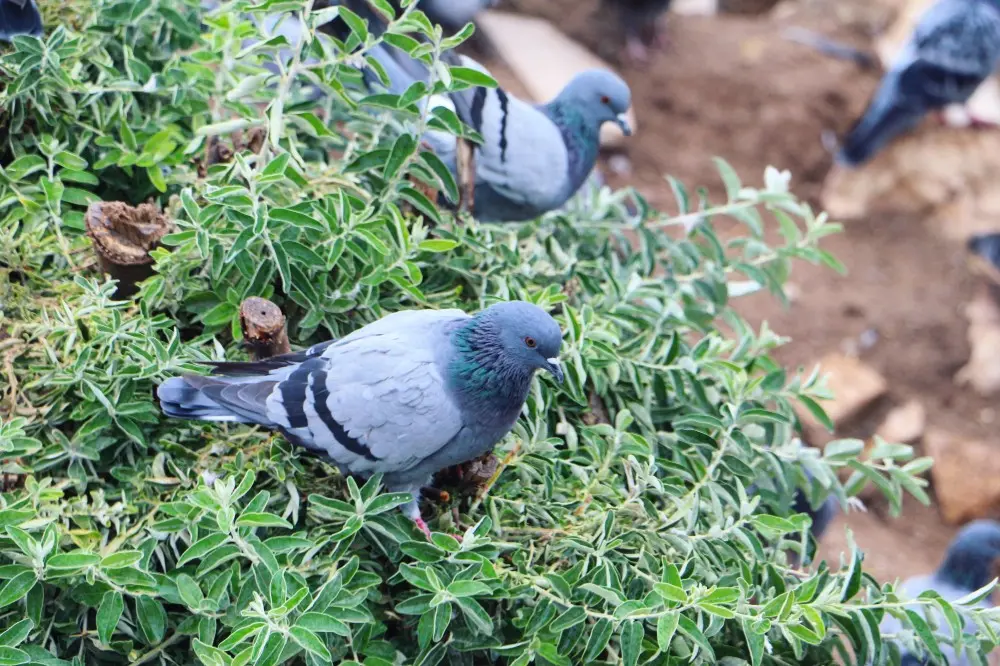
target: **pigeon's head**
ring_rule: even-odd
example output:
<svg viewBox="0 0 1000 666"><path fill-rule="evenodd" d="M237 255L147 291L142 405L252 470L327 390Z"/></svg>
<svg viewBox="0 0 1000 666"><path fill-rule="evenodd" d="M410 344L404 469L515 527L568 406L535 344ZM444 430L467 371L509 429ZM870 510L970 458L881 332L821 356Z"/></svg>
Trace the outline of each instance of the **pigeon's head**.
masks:
<svg viewBox="0 0 1000 666"><path fill-rule="evenodd" d="M631 130L625 115L631 105L631 92L624 80L610 71L596 69L584 72L573 78L560 94L561 101L574 105L599 127L605 122L617 123L626 136L631 135Z"/></svg>
<svg viewBox="0 0 1000 666"><path fill-rule="evenodd" d="M531 303L520 301L511 301L496 304L486 309L481 315L490 320L499 341L505 361L517 364L532 371L539 369L550 372L559 383L563 382L563 372L559 358L562 333L556 321L541 308Z"/></svg>
<svg viewBox="0 0 1000 666"><path fill-rule="evenodd" d="M968 524L957 535L949 546L944 561L938 571L936 576L967 590L975 590L987 584L996 575L995 567L1000 559L1000 523L992 520L979 520Z"/></svg>

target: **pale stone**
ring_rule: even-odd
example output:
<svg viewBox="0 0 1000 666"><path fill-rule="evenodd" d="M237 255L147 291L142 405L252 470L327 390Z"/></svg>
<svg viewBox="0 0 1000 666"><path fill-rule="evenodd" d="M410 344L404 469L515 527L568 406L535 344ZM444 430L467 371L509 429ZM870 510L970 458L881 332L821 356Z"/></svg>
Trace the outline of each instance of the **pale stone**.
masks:
<svg viewBox="0 0 1000 666"><path fill-rule="evenodd" d="M876 428L876 433L886 441L892 443L911 444L921 439L926 427L926 411L923 405L917 400L912 400L903 405L892 409L886 417L882 424Z"/></svg>
<svg viewBox="0 0 1000 666"><path fill-rule="evenodd" d="M590 69L602 69L614 71L612 67L581 45L565 35L545 20L503 12L490 10L481 13L477 19L479 26L496 47L500 57L523 85L533 101L543 103L552 100L575 75ZM618 126L607 122L601 130L601 144L607 147L623 147L627 140ZM634 134L638 132L633 108L626 115Z"/></svg>
<svg viewBox="0 0 1000 666"><path fill-rule="evenodd" d="M979 395L988 396L1000 391L1000 308L984 289L966 307L965 315L969 322L968 339L971 350L969 362L957 373L955 379L958 384L971 386Z"/></svg>
<svg viewBox="0 0 1000 666"><path fill-rule="evenodd" d="M826 375L826 385L833 394L834 399L820 403L836 427L842 425L886 393L888 387L886 381L882 375L858 359L840 354L830 354L820 361L820 373ZM803 408L800 412L800 417L810 430L817 430L822 426Z"/></svg>
<svg viewBox="0 0 1000 666"><path fill-rule="evenodd" d="M931 470L935 493L942 516L947 523L958 524L991 515L1000 501L1000 457L995 446L981 441L965 439L948 432L932 428L925 434L924 445L926 453L934 459L934 465Z"/></svg>

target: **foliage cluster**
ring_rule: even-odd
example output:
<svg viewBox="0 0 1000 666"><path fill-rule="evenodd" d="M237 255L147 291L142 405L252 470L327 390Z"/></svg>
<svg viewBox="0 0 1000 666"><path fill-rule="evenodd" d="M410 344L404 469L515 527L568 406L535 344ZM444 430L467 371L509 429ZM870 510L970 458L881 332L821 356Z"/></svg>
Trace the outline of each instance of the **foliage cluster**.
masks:
<svg viewBox="0 0 1000 666"><path fill-rule="evenodd" d="M0 660L5 664L162 663L272 666L280 663L453 664L829 663L836 652L848 662L898 660L898 647L877 633L882 613L900 614L913 630L895 638L938 651L938 641L965 641L974 656L981 646L962 634L958 612L976 617L984 649L996 642L997 620L930 597L920 603L943 611L945 622L905 613L891 589L865 576L859 551L842 563L795 567L787 553L807 551L808 519L788 509L793 490L803 488L816 503L832 493L843 503L873 482L898 506L904 491L925 499L921 474L930 465L907 447L882 443L862 462L860 441L836 441L821 454L795 438L797 404L824 422L822 379L786 372L768 356L783 340L765 326L755 331L732 310L731 300L764 288L783 298L783 283L796 259L839 266L817 243L837 228L788 193L788 176L768 169L762 189L748 188L720 161L727 197L721 205L670 180L680 211L672 216L653 211L640 199L638 216L628 215L624 192L590 194L573 209L521 226L486 226L439 211L416 182L455 195L456 183L416 138L428 127L463 132L448 112L421 113L416 102L428 95L484 81L479 73L438 65L439 54L464 38L445 39L410 5L384 38L431 63L437 80L399 97L358 93L357 53L376 42L354 15L339 13L354 32L347 45L319 36L296 43L261 36L254 20L273 12L293 12L314 27L340 11L303 0L234 1L206 16L195 1L78 0L47 4L47 38L20 38L0 56L0 376L0 446L6 471L25 475L23 485L0 494ZM527 298L555 311L565 331L566 385L536 382L516 431L499 447L503 471L488 488L427 511L437 532L429 543L394 509L404 498L379 493L377 478L360 485L292 449L282 438L248 428L166 421L151 396L154 384L205 359L239 358L237 305L249 295L270 297L286 311L297 346L344 334L388 312L413 307L478 309L497 299ZM84 207L97 200L139 203L151 198L167 210L177 226L155 253L156 271L133 300L115 300L113 283L101 276L83 228ZM213 139L238 144L232 160L208 165ZM710 220L724 215L738 230L718 235ZM777 226L783 239L776 247L764 242L765 226ZM251 151L240 135L265 132Z"/></svg>

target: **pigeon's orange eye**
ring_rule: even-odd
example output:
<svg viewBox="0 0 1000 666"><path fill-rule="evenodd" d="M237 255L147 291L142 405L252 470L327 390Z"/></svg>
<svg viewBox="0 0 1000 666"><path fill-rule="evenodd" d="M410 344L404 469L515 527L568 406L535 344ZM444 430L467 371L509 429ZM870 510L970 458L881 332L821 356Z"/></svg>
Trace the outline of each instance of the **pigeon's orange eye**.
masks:
<svg viewBox="0 0 1000 666"><path fill-rule="evenodd" d="M606 95L601 97L601 101L603 104L607 104L610 102L610 98Z"/></svg>
<svg viewBox="0 0 1000 666"><path fill-rule="evenodd" d="M530 348L536 348L537 344L534 338L533 338L529 336L524 338L524 341L526 345Z"/></svg>

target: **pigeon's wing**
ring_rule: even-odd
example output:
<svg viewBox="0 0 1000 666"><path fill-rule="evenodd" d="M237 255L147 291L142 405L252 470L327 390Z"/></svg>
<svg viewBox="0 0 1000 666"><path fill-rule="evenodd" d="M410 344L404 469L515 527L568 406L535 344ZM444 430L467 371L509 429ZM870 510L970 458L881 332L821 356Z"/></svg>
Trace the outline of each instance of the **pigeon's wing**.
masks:
<svg viewBox="0 0 1000 666"><path fill-rule="evenodd" d="M569 195L569 154L562 134L557 126L541 110L507 93L500 88L475 88L471 109L471 125L483 138L483 143L477 147L475 156L477 189L476 217L487 222L493 217L480 200L479 187L486 186L500 198L510 203L512 207L545 210L559 207Z"/></svg>
<svg viewBox="0 0 1000 666"><path fill-rule="evenodd" d="M448 444L462 428L462 414L446 389L442 360L447 358L449 324L462 321L468 316L458 311L400 313L383 319L329 346L321 355L301 363L269 393L264 405L269 419L296 441L310 449L323 454L353 473L406 471Z"/></svg>
<svg viewBox="0 0 1000 666"><path fill-rule="evenodd" d="M954 601L968 594L970 590L963 590L940 580L933 576L927 575L913 577L903 582L897 589L902 599L914 599L927 590L934 590L948 601ZM943 654L952 666L970 666L970 662L964 655L957 659L955 651L949 644L951 634L946 619L939 611L934 610L937 626L945 628L937 632L939 645ZM886 614L880 624L880 632L883 636L897 634L903 629L902 623L894 616ZM903 664L921 664L928 663L919 659L917 655L903 649ZM976 624L970 620L966 624L963 630L967 633L976 634ZM913 607L916 612L921 613L921 608ZM977 604L981 607L985 604Z"/></svg>
<svg viewBox="0 0 1000 666"><path fill-rule="evenodd" d="M1000 63L1000 11L993 3L980 0L944 0L931 7L916 26L910 48L906 50L909 58L900 64L900 86L904 96L922 99L930 108L965 102Z"/></svg>
<svg viewBox="0 0 1000 666"><path fill-rule="evenodd" d="M883 80L866 112L844 140L839 158L842 163L856 165L865 162L893 138L917 125L928 111L956 103L964 103L1000 63L1000 10L981 0L943 0L936 4L921 18L912 36Z"/></svg>
<svg viewBox="0 0 1000 666"><path fill-rule="evenodd" d="M16 35L24 35L41 36L43 32L41 16L34 0L0 0L0 40L11 41Z"/></svg>

